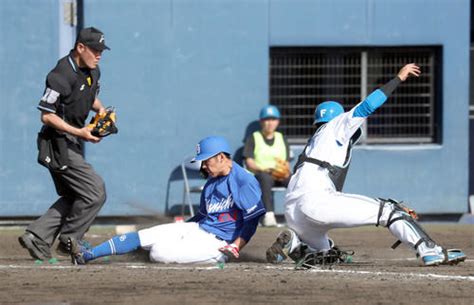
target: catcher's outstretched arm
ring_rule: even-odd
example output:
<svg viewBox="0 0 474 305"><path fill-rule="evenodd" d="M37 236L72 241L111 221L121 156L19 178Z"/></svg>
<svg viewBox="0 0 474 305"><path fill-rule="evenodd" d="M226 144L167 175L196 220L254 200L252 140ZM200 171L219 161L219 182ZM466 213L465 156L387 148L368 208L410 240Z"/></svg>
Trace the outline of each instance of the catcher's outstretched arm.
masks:
<svg viewBox="0 0 474 305"><path fill-rule="evenodd" d="M414 64L407 64L400 70L397 76L380 88L371 93L364 101L355 106L355 109L353 113L353 117L367 117L371 114L378 108L384 104L387 99L393 92L397 88L400 83L404 81L410 76L420 77L419 76L421 72L419 67Z"/></svg>

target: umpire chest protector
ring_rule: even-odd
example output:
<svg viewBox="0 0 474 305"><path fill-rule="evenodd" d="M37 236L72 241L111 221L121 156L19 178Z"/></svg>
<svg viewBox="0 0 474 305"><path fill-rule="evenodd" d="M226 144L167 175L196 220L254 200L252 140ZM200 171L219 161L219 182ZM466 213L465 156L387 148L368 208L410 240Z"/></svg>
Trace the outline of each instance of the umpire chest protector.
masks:
<svg viewBox="0 0 474 305"><path fill-rule="evenodd" d="M307 156L305 152L310 140L299 156L296 164L294 168L294 173L306 162L318 165L319 166L328 170L328 175L335 187L338 192L342 191L345 181L350 164L352 155L352 150L354 145L360 140L362 133L360 127L355 134L351 138L348 146L344 163L342 167L331 164L325 161L320 160L313 158Z"/></svg>

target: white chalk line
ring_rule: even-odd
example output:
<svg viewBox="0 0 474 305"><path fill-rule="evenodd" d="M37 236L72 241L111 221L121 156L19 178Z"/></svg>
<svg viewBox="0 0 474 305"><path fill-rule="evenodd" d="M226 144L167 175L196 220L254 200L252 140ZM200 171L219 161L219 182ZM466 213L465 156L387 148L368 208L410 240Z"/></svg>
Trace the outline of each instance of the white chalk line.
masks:
<svg viewBox="0 0 474 305"><path fill-rule="evenodd" d="M201 270L214 270L223 269L218 266L194 266L190 265L182 266L167 266L148 264L115 263L110 265L89 265L85 266L63 265L46 264L44 265L18 265L12 264L0 265L0 270L5 269L25 269L63 270L80 268L84 270L98 270L122 268L129 269L178 270L176 271ZM360 270L342 270L328 269L313 268L304 272L341 274L358 275L385 276L394 276L399 278L403 277L422 278L444 280L469 281L474 281L474 276L448 275L429 273L415 273L411 272L407 273L399 272L372 271ZM261 266L267 269L284 270L294 270L294 266L280 266L267 265ZM225 265L224 269L231 267L235 269L241 268L243 271L247 268L237 265Z"/></svg>
<svg viewBox="0 0 474 305"><path fill-rule="evenodd" d="M474 276L447 275L428 273L413 273L389 272L375 271L353 270L343 270L325 269L313 268L308 270L305 272L324 273L333 273L350 274L363 275L386 276L409 277L420 278L424 278L444 280L472 281L474 281ZM294 267L286 267L266 266L267 269L275 269L282 270L280 269L289 270L294 270Z"/></svg>
<svg viewBox="0 0 474 305"><path fill-rule="evenodd" d="M172 270L213 270L220 269L219 266L210 266L206 267L200 266L158 266L150 264L136 265L138 264L126 264L114 263L110 265L89 265L85 266L67 265L58 265L45 263L38 265L17 265L13 264L5 265L0 265L0 269L43 269L48 270L73 269L96 270L124 268L129 269L139 269Z"/></svg>

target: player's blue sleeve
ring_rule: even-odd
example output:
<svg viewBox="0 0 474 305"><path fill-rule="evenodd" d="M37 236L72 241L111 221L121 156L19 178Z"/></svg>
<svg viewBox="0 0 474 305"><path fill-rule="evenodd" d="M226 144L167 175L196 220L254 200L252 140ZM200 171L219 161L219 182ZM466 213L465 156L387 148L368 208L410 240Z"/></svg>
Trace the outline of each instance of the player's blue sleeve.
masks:
<svg viewBox="0 0 474 305"><path fill-rule="evenodd" d="M258 224L260 217L256 217L245 221L244 221L242 229L240 235L240 237L246 241L247 244L255 233L257 229Z"/></svg>
<svg viewBox="0 0 474 305"><path fill-rule="evenodd" d="M256 179L252 177L253 180L249 181L240 187L238 192L232 192L236 195L238 194L237 198L234 197L235 201L238 206L242 211L243 220L251 219L263 215L266 211L262 204L261 197L262 195L260 187Z"/></svg>
<svg viewBox="0 0 474 305"><path fill-rule="evenodd" d="M384 103L387 99L387 97L382 90L378 89L377 89L368 96L363 102L356 106L356 107L353 113L353 117L367 117L371 114Z"/></svg>

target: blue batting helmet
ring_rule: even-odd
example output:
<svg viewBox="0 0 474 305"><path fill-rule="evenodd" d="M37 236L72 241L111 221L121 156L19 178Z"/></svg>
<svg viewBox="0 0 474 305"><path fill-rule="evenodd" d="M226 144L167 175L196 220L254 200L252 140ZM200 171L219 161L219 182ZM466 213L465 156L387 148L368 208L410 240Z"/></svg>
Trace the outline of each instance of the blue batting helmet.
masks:
<svg viewBox="0 0 474 305"><path fill-rule="evenodd" d="M228 143L226 139L220 136L210 136L203 139L197 144L196 149L196 154L195 158L193 158L191 162L200 161L204 161L222 152L230 155L231 153L230 145Z"/></svg>
<svg viewBox="0 0 474 305"><path fill-rule="evenodd" d="M335 101L327 101L318 105L314 113L314 120L313 124L330 122L329 121L341 114L344 113L344 109L341 104Z"/></svg>
<svg viewBox="0 0 474 305"><path fill-rule="evenodd" d="M266 105L261 109L259 117L261 119L259 120L272 118L279 119L280 119L281 116L279 111L277 107L273 105Z"/></svg>

